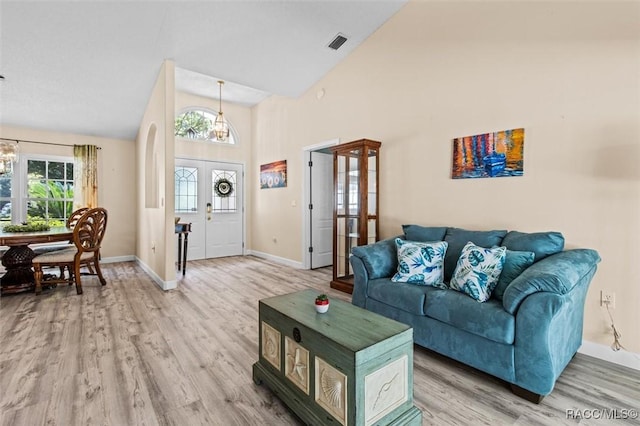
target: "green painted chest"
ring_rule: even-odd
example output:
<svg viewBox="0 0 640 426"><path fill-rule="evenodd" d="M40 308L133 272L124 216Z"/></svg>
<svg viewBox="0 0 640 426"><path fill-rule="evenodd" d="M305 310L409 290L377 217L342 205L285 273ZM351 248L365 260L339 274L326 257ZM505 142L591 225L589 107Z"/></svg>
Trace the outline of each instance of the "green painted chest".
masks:
<svg viewBox="0 0 640 426"><path fill-rule="evenodd" d="M259 360L253 365L253 376L256 383L264 383L275 393L307 424L362 425L384 424L403 425L421 425L421 413L413 404L413 330L408 326L339 300L332 300L328 313L320 314L314 310L315 290L305 290L300 292L259 300Z"/></svg>

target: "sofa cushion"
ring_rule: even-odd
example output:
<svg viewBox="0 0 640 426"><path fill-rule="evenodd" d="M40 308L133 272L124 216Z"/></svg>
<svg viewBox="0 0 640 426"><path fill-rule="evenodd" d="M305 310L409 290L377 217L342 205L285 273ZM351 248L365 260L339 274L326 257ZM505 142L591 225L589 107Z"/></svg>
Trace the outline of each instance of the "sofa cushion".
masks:
<svg viewBox="0 0 640 426"><path fill-rule="evenodd" d="M391 280L395 282L402 282L446 288L443 282L443 264L447 243L442 241L432 243L407 241L396 238L395 243L397 248L398 266L397 271Z"/></svg>
<svg viewBox="0 0 640 426"><path fill-rule="evenodd" d="M382 240L370 245L356 247L352 248L352 254L361 259L369 276L369 280L384 277L390 277L396 272L397 266L397 253L395 238Z"/></svg>
<svg viewBox="0 0 640 426"><path fill-rule="evenodd" d="M492 299L484 303L479 303L462 293L453 290L443 291L437 290L425 293L425 305L424 309L426 316L440 321L457 328L499 343L508 344L514 344L515 328L515 317L504 310L501 302Z"/></svg>
<svg viewBox="0 0 640 426"><path fill-rule="evenodd" d="M448 246L444 264L444 281L448 283L451 279L461 252L466 243L470 241L479 246L489 248L495 246L501 245L502 240L508 231L504 230L482 231L472 231L456 228L448 228L444 240L448 242Z"/></svg>
<svg viewBox="0 0 640 426"><path fill-rule="evenodd" d="M504 264L498 283L491 296L498 300L502 300L504 292L509 284L531 265L534 263L535 254L533 252L523 251L517 251L507 250Z"/></svg>
<svg viewBox="0 0 640 426"><path fill-rule="evenodd" d="M507 249L515 251L530 251L535 253L535 257L534 262L537 262L550 255L561 252L564 248L564 238L560 232L548 232L526 233L515 231L510 231L504 238L501 245L507 247Z"/></svg>
<svg viewBox="0 0 640 426"><path fill-rule="evenodd" d="M446 291L431 286L392 282L389 278L379 278L368 282L367 296L370 298L403 311L416 315L424 316L424 306L426 295L432 292L442 292Z"/></svg>
<svg viewBox="0 0 640 426"><path fill-rule="evenodd" d="M407 240L414 241L422 242L441 241L443 240L447 230L447 227L426 227L418 225L411 225L402 225L404 235Z"/></svg>
<svg viewBox="0 0 640 426"><path fill-rule="evenodd" d="M459 258L452 278L450 282L450 288L463 292L479 302L484 302L489 299L493 290L497 284L504 265L506 251L505 247L484 248L468 242L464 247Z"/></svg>

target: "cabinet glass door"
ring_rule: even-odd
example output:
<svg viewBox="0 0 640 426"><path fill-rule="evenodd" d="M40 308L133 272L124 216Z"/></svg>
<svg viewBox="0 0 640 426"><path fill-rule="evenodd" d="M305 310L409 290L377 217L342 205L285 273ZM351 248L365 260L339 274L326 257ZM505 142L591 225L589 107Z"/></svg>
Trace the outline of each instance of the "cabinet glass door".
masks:
<svg viewBox="0 0 640 426"><path fill-rule="evenodd" d="M347 291L352 287L353 275L350 269L349 258L353 247L368 244L377 241L378 235L378 225L377 221L378 201L377 191L378 179L378 154L379 142L365 140L361 140L333 147L334 157L334 189L335 195L334 218L334 272L332 287Z"/></svg>

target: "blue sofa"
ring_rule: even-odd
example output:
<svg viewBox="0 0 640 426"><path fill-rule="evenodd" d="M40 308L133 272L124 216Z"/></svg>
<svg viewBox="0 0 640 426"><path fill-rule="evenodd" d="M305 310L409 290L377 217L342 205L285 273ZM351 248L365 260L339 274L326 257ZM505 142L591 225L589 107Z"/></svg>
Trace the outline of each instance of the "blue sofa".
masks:
<svg viewBox="0 0 640 426"><path fill-rule="evenodd" d="M404 225L404 239L414 241L447 241L448 245L444 261L444 283L450 280L463 247L469 240L480 247L507 246L507 263L511 251L518 253L533 253L531 266L525 267L517 276L505 277L501 291L495 291L487 302L481 303L456 290L390 281L398 266L395 242L393 238L365 246L353 248L350 260L354 275L353 304L413 326L415 343L504 380L510 384L514 393L536 403L551 392L557 379L580 347L582 340L584 307L587 291L600 259L596 251L588 249L564 250L564 238L559 232L524 233L513 231L472 231L456 228ZM506 262L502 274L506 275Z"/></svg>

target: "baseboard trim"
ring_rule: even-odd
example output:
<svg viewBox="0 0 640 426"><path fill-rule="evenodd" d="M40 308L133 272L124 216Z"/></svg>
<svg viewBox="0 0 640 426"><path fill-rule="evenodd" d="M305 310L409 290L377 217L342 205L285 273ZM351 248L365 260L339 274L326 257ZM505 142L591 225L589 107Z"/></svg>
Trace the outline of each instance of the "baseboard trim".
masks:
<svg viewBox="0 0 640 426"><path fill-rule="evenodd" d="M136 257L133 255L128 255L126 256L121 256L107 257L103 257L100 259L100 263L108 263L127 262L136 261Z"/></svg>
<svg viewBox="0 0 640 426"><path fill-rule="evenodd" d="M583 341L582 345L578 351L579 353L591 356L603 360L637 370L640 370L640 354L635 353L623 350L617 351L613 351L610 346L587 341Z"/></svg>
<svg viewBox="0 0 640 426"><path fill-rule="evenodd" d="M302 263L300 262L285 258L266 253L253 250L247 250L246 253L248 255L252 255L267 260L287 266L297 269L303 269L304 267Z"/></svg>
<svg viewBox="0 0 640 426"><path fill-rule="evenodd" d="M163 290L171 290L177 288L177 281L175 280L169 281L165 281L160 278L153 270L140 259L136 256L135 259L136 263L151 277L155 284Z"/></svg>

